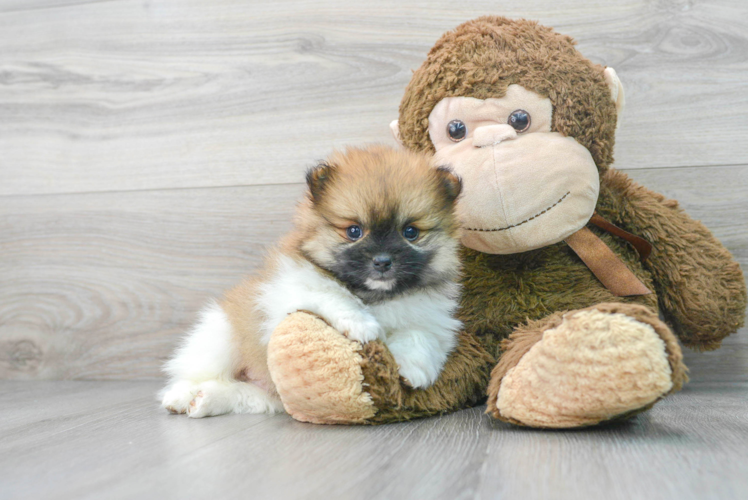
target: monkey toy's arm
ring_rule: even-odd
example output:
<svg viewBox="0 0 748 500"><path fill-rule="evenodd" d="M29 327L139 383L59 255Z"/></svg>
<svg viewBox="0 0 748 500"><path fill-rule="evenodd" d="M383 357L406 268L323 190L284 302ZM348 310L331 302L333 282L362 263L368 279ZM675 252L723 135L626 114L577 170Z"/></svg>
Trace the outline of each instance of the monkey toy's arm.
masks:
<svg viewBox="0 0 748 500"><path fill-rule="evenodd" d="M732 256L704 225L688 216L677 203L634 182L621 172L611 169L604 176L601 183L601 200L611 200L598 206L601 215L651 242L654 248L645 264L653 276L660 307L667 320L685 346L702 350L711 350L719 347L723 338L737 331L744 323L747 299L745 281L739 265Z"/></svg>

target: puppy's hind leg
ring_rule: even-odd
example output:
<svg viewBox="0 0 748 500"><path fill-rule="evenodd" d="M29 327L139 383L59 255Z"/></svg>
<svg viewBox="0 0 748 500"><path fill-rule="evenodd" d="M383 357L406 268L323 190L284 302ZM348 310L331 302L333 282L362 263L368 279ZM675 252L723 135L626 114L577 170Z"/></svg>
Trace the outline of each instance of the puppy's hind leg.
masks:
<svg viewBox="0 0 748 500"><path fill-rule="evenodd" d="M213 304L204 310L199 321L187 335L173 357L165 364L164 371L170 376L170 382L161 393L162 406L173 413L186 413L192 417L198 417L234 412L241 413L250 412L254 413L282 411L279 401L271 396L263 389L253 384L234 380L237 363L238 354L232 340L232 327L224 310L218 304Z"/></svg>
<svg viewBox="0 0 748 500"><path fill-rule="evenodd" d="M251 383L232 381L228 382L215 380L205 382L199 385L197 393L188 406L187 415L192 418L199 418L230 413L276 413L283 412L283 407L279 399L271 397L266 391Z"/></svg>

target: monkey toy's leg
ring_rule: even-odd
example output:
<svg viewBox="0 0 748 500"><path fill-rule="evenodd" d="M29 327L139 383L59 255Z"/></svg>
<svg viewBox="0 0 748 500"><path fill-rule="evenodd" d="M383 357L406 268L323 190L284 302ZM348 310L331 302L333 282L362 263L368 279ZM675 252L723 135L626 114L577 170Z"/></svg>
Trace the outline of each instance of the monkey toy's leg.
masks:
<svg viewBox="0 0 748 500"><path fill-rule="evenodd" d="M687 378L679 344L670 329L648 308L638 305L609 303L564 313L560 312L519 327L502 344L503 351L498 365L494 368L489 388L488 413L498 419L520 425L548 428L565 428L585 426L627 417L647 409L668 394L679 390Z"/></svg>
<svg viewBox="0 0 748 500"><path fill-rule="evenodd" d="M483 401L491 370L497 361L486 352L472 335L461 334L457 348L450 356L437 382L426 389L416 390L408 387L398 373L398 367L389 351L382 343L375 341L362 345L348 339L317 316L302 311L291 315L279 325L272 335L268 348L268 364L271 376L287 412L297 420L316 423L374 424L404 420L447 412L474 405Z"/></svg>

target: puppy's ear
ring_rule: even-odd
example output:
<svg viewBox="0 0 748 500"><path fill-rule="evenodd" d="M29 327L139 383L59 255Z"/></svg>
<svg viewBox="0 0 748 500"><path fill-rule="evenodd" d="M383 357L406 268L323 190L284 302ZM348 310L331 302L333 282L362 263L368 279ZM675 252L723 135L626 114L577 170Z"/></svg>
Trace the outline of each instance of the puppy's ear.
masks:
<svg viewBox="0 0 748 500"><path fill-rule="evenodd" d="M312 199L315 203L319 202L324 192L327 185L334 174L334 167L326 162L320 162L319 164L307 170L306 176L306 180Z"/></svg>
<svg viewBox="0 0 748 500"><path fill-rule="evenodd" d="M435 169L445 193L450 201L454 202L460 194L462 190L462 183L460 177L453 173L449 166L440 166Z"/></svg>

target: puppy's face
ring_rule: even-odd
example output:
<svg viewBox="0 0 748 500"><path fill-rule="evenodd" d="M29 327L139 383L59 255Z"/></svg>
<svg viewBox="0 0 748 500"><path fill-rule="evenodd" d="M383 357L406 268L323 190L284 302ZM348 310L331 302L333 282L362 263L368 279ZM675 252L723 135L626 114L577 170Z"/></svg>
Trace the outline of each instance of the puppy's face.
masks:
<svg viewBox="0 0 748 500"><path fill-rule="evenodd" d="M382 147L373 147L366 149L351 149L344 153L336 153L328 161L309 171L307 180L309 185L308 209L302 221L306 227L306 237L301 246L303 254L310 260L328 271L366 302L382 301L409 290L432 287L456 279L459 271L458 250L459 226L454 214L454 203L460 191L460 181L449 170L433 168L426 157L419 154Z"/></svg>

